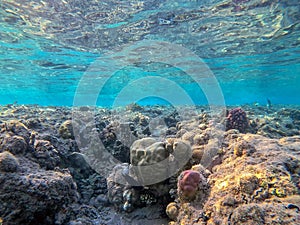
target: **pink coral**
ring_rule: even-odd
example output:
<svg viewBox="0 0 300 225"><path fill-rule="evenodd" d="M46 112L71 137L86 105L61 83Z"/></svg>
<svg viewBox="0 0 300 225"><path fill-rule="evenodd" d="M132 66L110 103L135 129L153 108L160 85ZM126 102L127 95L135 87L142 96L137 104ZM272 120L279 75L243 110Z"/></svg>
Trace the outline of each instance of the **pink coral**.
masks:
<svg viewBox="0 0 300 225"><path fill-rule="evenodd" d="M199 172L192 170L184 170L180 175L178 179L178 185L177 183L178 188L178 191L179 195L185 198L189 198L189 199L194 197L198 188L198 185L201 180L201 175Z"/></svg>

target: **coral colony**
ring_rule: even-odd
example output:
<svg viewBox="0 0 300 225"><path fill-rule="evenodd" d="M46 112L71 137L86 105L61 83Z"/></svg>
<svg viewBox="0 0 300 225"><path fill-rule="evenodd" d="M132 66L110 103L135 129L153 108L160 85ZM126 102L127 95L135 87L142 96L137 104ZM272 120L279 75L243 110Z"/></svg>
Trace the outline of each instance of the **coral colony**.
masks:
<svg viewBox="0 0 300 225"><path fill-rule="evenodd" d="M199 172L191 170L186 170L182 172L178 178L178 182L177 186L178 190L178 194L183 198L189 199L193 199L195 196L196 192L198 189L198 184L199 184L201 179L201 175Z"/></svg>
<svg viewBox="0 0 300 225"><path fill-rule="evenodd" d="M227 118L226 128L227 130L232 129L236 129L243 133L245 132L248 126L248 122L246 114L246 112L240 108L235 108L229 111L226 120Z"/></svg>

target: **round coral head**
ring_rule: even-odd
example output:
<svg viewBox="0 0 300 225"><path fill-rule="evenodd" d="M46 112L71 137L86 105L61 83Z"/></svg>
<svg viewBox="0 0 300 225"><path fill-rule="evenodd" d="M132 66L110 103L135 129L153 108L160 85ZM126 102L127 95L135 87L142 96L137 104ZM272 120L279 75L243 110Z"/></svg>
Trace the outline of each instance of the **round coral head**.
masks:
<svg viewBox="0 0 300 225"><path fill-rule="evenodd" d="M197 191L198 185L201 179L201 176L199 172L192 170L187 170L182 172L178 179L178 187L179 193L185 196L186 197L193 197Z"/></svg>

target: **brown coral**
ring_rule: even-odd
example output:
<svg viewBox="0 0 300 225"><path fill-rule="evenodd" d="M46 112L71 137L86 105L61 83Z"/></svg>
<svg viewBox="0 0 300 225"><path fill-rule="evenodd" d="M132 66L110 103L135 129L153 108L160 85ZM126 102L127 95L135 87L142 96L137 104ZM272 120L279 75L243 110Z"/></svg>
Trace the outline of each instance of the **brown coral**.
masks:
<svg viewBox="0 0 300 225"><path fill-rule="evenodd" d="M245 132L247 127L248 127L248 121L247 116L245 111L240 108L234 108L228 112L226 123L226 130L232 129L236 129L243 133Z"/></svg>

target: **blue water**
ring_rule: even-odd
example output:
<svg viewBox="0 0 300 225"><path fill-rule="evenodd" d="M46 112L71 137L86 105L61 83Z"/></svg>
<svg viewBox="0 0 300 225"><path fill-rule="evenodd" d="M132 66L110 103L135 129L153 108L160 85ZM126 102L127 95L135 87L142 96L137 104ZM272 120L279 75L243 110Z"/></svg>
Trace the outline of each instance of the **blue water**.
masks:
<svg viewBox="0 0 300 225"><path fill-rule="evenodd" d="M251 0L213 1L180 0L152 1L59 1L55 0L39 1L14 1L2 0L0 14L0 58L0 104L28 104L72 106L78 99L78 93L85 95L80 104L94 104L105 106L135 102L143 104L173 104L170 99L174 98L175 104L210 104L207 94L207 89L203 89L202 85L212 89L219 86L225 105L254 104L267 105L267 98L274 104L300 104L300 7L298 1L261 1ZM174 46L174 52L159 52L156 62L147 62L147 55L140 64L137 53L133 62L111 73L104 74L111 64L101 65L87 84L83 84L84 78L91 73L91 69L103 58L119 52L126 46L134 46L144 40L164 41ZM208 79L200 79L200 85L187 73L178 67L161 62L161 57L173 57L177 50L178 45L193 53L207 65L217 82L217 86L211 85ZM182 61L185 65L186 54L175 56L177 61ZM104 76L109 77L101 89L99 81ZM202 71L198 71L200 78ZM116 58L111 58L112 63Z"/></svg>

